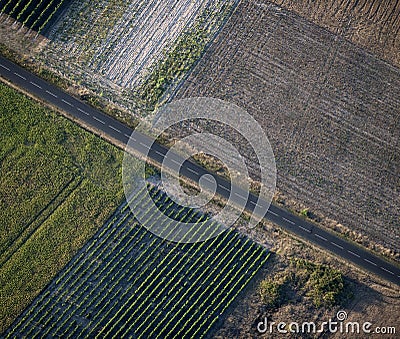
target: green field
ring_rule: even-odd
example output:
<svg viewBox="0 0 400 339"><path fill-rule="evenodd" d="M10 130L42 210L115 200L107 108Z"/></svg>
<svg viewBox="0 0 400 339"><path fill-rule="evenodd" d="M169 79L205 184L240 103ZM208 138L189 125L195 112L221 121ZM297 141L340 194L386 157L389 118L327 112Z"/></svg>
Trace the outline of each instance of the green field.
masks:
<svg viewBox="0 0 400 339"><path fill-rule="evenodd" d="M85 131L66 119L54 113L6 85L0 83L0 254L0 334L52 279L56 274L100 227L122 201L123 191L120 172L123 153L99 138Z"/></svg>

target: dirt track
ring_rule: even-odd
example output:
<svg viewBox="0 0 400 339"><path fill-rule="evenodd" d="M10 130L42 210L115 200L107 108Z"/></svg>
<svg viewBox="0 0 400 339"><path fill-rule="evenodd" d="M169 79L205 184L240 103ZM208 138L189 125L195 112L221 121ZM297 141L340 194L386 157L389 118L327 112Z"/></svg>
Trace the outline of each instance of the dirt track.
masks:
<svg viewBox="0 0 400 339"><path fill-rule="evenodd" d="M209 50L180 90L177 97L206 96L218 97L235 103L244 108L256 118L266 131L275 153L278 170L278 189L311 209L344 225L354 232L353 238L361 239L362 235L398 253L400 209L399 181L400 147L400 70L367 53L350 42L305 20L297 15L265 1L243 1Z"/></svg>

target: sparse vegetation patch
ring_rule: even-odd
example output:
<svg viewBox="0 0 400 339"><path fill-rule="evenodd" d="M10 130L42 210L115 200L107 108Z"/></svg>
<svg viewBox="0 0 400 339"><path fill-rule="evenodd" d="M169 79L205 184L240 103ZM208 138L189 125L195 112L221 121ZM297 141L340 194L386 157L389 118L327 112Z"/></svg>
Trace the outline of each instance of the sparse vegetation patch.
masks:
<svg viewBox="0 0 400 339"><path fill-rule="evenodd" d="M293 259L286 270L262 281L259 288L261 299L265 306L270 309L276 309L288 303L294 303L304 299L309 299L316 308L324 307L328 308L340 305L344 305L352 296L351 288L341 272L326 265L313 263L303 259Z"/></svg>

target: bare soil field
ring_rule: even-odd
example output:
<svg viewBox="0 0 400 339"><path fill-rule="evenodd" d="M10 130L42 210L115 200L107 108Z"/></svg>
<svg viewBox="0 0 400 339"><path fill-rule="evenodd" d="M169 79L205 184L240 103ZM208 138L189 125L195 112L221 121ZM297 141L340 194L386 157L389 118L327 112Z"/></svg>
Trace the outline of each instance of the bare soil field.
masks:
<svg viewBox="0 0 400 339"><path fill-rule="evenodd" d="M396 0L334 0L336 1L314 0L270 0L286 9L293 11L319 25L347 39L371 52L377 56L388 61L396 66L400 66L400 1Z"/></svg>
<svg viewBox="0 0 400 339"><path fill-rule="evenodd" d="M317 215L323 216L323 223L376 250L388 249L392 257L398 257L400 208L399 180L400 168L400 71L345 39L267 1L242 1L219 35L178 92L176 98L203 96L215 97L232 102L244 108L257 120L267 133L276 157L278 177L277 188L284 195L308 208ZM243 146L242 154L247 155L247 163L255 162L250 151Z"/></svg>

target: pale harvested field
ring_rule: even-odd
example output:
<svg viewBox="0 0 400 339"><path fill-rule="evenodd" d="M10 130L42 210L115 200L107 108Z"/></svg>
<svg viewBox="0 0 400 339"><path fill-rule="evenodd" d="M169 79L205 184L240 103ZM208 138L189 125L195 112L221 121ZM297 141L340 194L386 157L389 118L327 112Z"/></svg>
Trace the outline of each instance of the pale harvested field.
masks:
<svg viewBox="0 0 400 339"><path fill-rule="evenodd" d="M342 224L357 234L361 234L399 254L400 186L400 70L396 68L332 33L266 1L242 1L216 40L178 92L177 97L212 96L233 102L244 108L257 119L267 133L276 156L278 175L277 188L286 195L307 206L310 210ZM247 150L243 150L243 154L252 154Z"/></svg>
<svg viewBox="0 0 400 339"><path fill-rule="evenodd" d="M65 51L62 55L70 62L79 66L89 72L100 75L122 87L132 88L140 83L154 62L158 61L163 54L164 50L170 46L184 30L190 26L206 7L212 6L212 1L198 1L194 2L189 0L181 1L177 5L175 0L161 1L157 0L149 1L138 0L129 2L125 1L101 1L94 2L84 1L80 2L74 1L60 21L53 28L48 38L53 42L51 46L56 52Z"/></svg>
<svg viewBox="0 0 400 339"><path fill-rule="evenodd" d="M277 4L287 9L291 10L321 26L348 39L358 45L364 47L376 55L392 63L397 66L400 66L400 0L333 0L329 1L323 0L272 0L270 1Z"/></svg>
<svg viewBox="0 0 400 339"><path fill-rule="evenodd" d="M161 1L157 0L146 1L140 0L129 1L113 0L80 1L74 0L46 34L48 44L36 58L53 70L72 80L80 86L92 90L104 98L132 109L136 108L136 98L138 88L145 83L151 73L173 48L183 34L198 27L207 31L211 38L217 31L221 23L216 21L216 17L224 17L236 0L222 1L204 0L200 1L184 0L180 1L172 0Z"/></svg>

